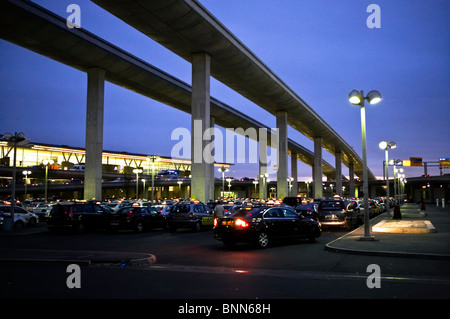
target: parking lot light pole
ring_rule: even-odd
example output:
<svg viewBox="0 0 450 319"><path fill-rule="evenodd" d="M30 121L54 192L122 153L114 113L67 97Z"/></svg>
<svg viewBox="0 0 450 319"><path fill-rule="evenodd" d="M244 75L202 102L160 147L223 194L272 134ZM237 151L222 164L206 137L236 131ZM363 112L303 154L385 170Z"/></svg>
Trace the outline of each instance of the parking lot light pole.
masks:
<svg viewBox="0 0 450 319"><path fill-rule="evenodd" d="M11 207L10 213L11 211L11 216L10 229L8 230L13 231L14 229L14 209L16 201L15 197L16 189L16 162L17 148L17 144L25 140L25 136L24 133L20 132L21 133L15 133L13 136L11 133L7 132L8 133L3 134L2 139L3 140L7 141L11 146L12 143L14 155L13 156L13 161L12 184Z"/></svg>
<svg viewBox="0 0 450 319"><path fill-rule="evenodd" d="M139 196L138 198L138 193L139 185L138 187L139 183L138 185L139 174L143 172L143 171L144 170L140 169L137 168L133 170L133 173L137 174L136 175L136 200L138 200Z"/></svg>
<svg viewBox="0 0 450 319"><path fill-rule="evenodd" d="M380 92L373 90L368 93L366 97L364 95L364 91L352 90L348 96L349 101L354 105L359 105L361 109L361 121L362 141L363 163L363 173L364 211L364 236L360 237L360 240L368 241L375 240L373 236L370 235L369 213L368 192L368 174L367 163L366 140L366 130L365 111L364 100L366 100L371 104L375 104L381 101L382 98Z"/></svg>
<svg viewBox="0 0 450 319"><path fill-rule="evenodd" d="M47 202L48 192L48 165L51 165L55 162L52 160L45 160L44 159L43 164L45 167L45 177L44 194L44 201Z"/></svg>
<svg viewBox="0 0 450 319"><path fill-rule="evenodd" d="M27 189L28 175L29 175L33 172L25 170L21 173L23 173L25 180L25 192L24 197L26 201L27 198Z"/></svg>
<svg viewBox="0 0 450 319"><path fill-rule="evenodd" d="M387 141L383 141L379 143L379 145L380 149L384 149L385 151L385 167L386 187L386 203L387 217L390 217L390 202L389 197L390 199L389 177L388 168L389 163L388 158L388 149L392 148L392 149L397 147L396 143L391 141L390 143L385 142Z"/></svg>

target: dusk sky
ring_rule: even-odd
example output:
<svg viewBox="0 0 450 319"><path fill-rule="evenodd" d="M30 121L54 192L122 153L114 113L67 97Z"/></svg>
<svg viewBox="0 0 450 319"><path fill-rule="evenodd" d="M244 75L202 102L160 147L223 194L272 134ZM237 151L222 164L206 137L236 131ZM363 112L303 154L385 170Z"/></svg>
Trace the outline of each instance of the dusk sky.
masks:
<svg viewBox="0 0 450 319"><path fill-rule="evenodd" d="M382 165L385 153L377 145L382 141L395 141L398 146L389 153L391 158L406 160L412 157L422 157L424 161L437 161L441 157L450 157L450 23L449 18L450 0L229 0L200 0L201 4L209 11L311 107L362 157L360 110L348 102L347 97L350 90L378 90L383 96L382 103L366 106L368 167L377 176L383 176ZM85 147L85 138L87 75L82 72L0 39L0 133L23 131L31 142ZM190 128L190 115L110 83L105 82L104 149L108 150L169 156L176 142L171 140L171 132L178 127ZM91 2L83 0L34 1L66 19L70 15L66 11L68 4L75 3L81 7L81 26L85 29L189 84L191 83L191 64ZM211 77L211 95L268 126L275 127L275 117ZM229 175L236 177L257 177L258 164L235 164ZM381 10L381 28L369 28L365 22L371 13L365 11L370 4L377 4ZM288 137L313 151L313 142L291 128ZM303 180L311 178L311 168L299 162L298 176ZM423 175L423 168L405 168L406 178ZM323 150L323 158L334 166L334 157ZM429 168L429 174L438 175L438 168ZM343 174L348 175L348 168L343 166ZM450 168L443 171L450 174Z"/></svg>

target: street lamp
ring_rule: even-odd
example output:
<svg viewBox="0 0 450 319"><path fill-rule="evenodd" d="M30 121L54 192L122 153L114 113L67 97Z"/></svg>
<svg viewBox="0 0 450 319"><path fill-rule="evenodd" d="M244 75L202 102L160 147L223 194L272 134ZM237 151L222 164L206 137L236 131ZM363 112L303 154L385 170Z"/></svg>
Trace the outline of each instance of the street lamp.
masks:
<svg viewBox="0 0 450 319"><path fill-rule="evenodd" d="M157 160L157 156L153 155L152 155L147 158L147 161L152 161L152 172L151 189L152 187L151 196L151 201L153 204L154 200L154 184L155 166L155 160Z"/></svg>
<svg viewBox="0 0 450 319"><path fill-rule="evenodd" d="M364 201L363 199L364 207L364 236L359 239L362 240L374 240L374 237L370 235L369 214L368 191L368 178L367 163L366 140L366 132L365 111L364 100L366 100L371 104L375 104L381 101L382 98L380 92L373 90L368 93L366 97L364 97L364 91L353 90L349 93L348 98L351 103L355 105L359 105L361 109L361 121L362 141L363 163L363 181Z"/></svg>
<svg viewBox="0 0 450 319"><path fill-rule="evenodd" d="M224 166L222 166L218 168L218 171L222 172L222 197L224 197L225 189L225 172L229 171L228 167Z"/></svg>
<svg viewBox="0 0 450 319"><path fill-rule="evenodd" d="M147 200L148 198L148 196L145 184L146 184L146 179L141 179L142 183L143 181L144 196L144 200Z"/></svg>
<svg viewBox="0 0 450 319"><path fill-rule="evenodd" d="M181 186L183 183L183 181L179 180L178 179L177 183L179 186L179 197L182 198L181 193Z"/></svg>
<svg viewBox="0 0 450 319"><path fill-rule="evenodd" d="M143 172L143 170L141 169L135 168L137 169L133 169L133 173L137 174L136 175L136 201L138 198L138 182L139 174Z"/></svg>
<svg viewBox="0 0 450 319"><path fill-rule="evenodd" d="M257 186L259 183L259 181L255 180L251 182L255 185L255 195L257 192Z"/></svg>
<svg viewBox="0 0 450 319"><path fill-rule="evenodd" d="M44 197L44 201L47 202L48 190L48 165L52 165L54 162L53 160L49 160L45 159L47 160L43 160L43 162L42 162L45 167L45 174Z"/></svg>
<svg viewBox="0 0 450 319"><path fill-rule="evenodd" d="M13 136L11 133L7 132L2 137L2 139L6 141L10 144L12 144L14 152L13 161L13 168L12 177L13 179L12 184L12 188L11 209L10 207L11 217L10 230L12 231L14 228L14 209L16 201L15 197L16 177L16 162L17 148L17 144L25 140L25 135L21 132L17 133L17 131Z"/></svg>
<svg viewBox="0 0 450 319"><path fill-rule="evenodd" d="M389 201L390 195L389 184L388 165L389 165L388 160L388 149L393 149L397 147L396 143L392 141L389 143L385 142L387 141L383 141L379 143L379 145L380 149L384 149L385 151L385 166L386 186L386 203L387 217L391 216L390 215L390 199Z"/></svg>
<svg viewBox="0 0 450 319"><path fill-rule="evenodd" d="M30 176L32 172L31 171L27 171L25 170L21 172L23 173L25 180L25 201L27 197L27 180L28 182L27 177L29 174Z"/></svg>
<svg viewBox="0 0 450 319"><path fill-rule="evenodd" d="M231 178L227 178L226 180L228 183L228 193L232 192L230 191L232 178L231 180Z"/></svg>

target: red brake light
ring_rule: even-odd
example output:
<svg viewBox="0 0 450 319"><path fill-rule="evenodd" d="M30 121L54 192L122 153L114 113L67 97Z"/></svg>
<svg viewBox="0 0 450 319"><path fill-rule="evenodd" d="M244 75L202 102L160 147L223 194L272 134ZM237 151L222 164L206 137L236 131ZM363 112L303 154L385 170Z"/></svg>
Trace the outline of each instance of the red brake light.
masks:
<svg viewBox="0 0 450 319"><path fill-rule="evenodd" d="M237 219L235 222L235 225L240 227L245 228L249 226L249 224L245 221L241 219Z"/></svg>

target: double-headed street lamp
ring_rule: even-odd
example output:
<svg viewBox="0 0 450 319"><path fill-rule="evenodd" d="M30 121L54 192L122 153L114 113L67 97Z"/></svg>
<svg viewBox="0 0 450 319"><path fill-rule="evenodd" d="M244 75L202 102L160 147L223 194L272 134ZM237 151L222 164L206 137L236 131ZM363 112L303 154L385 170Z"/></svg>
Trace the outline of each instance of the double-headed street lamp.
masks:
<svg viewBox="0 0 450 319"><path fill-rule="evenodd" d="M366 100L371 104L375 104L381 101L382 98L380 93L374 90L370 91L365 97L363 91L352 90L348 96L350 103L361 106L361 121L362 141L363 163L363 183L364 201L363 199L364 207L364 236L359 239L362 240L374 240L374 237L370 235L369 214L368 191L368 178L367 163L366 140L366 132L365 111L364 100Z"/></svg>
<svg viewBox="0 0 450 319"><path fill-rule="evenodd" d="M388 160L388 149L393 149L397 147L396 143L391 141L390 143L385 142L387 141L383 141L379 143L379 145L380 149L384 149L385 151L385 166L386 186L386 205L387 215L389 218L390 214L390 195L389 184L388 165L389 165Z"/></svg>

